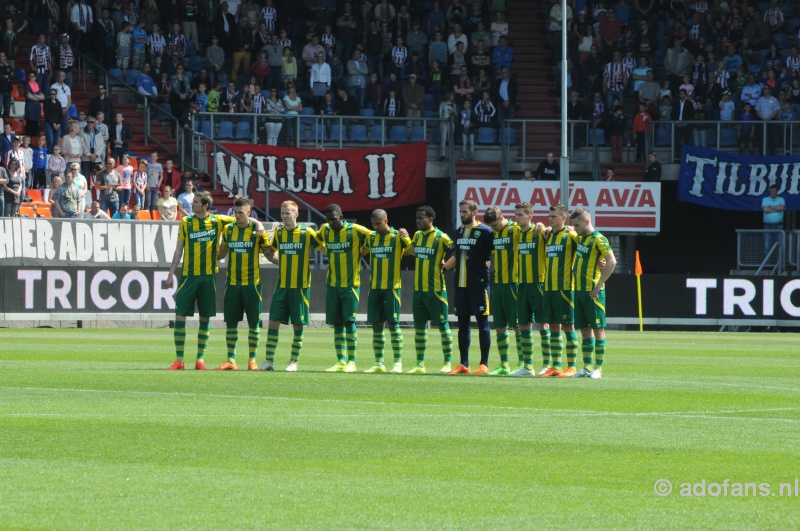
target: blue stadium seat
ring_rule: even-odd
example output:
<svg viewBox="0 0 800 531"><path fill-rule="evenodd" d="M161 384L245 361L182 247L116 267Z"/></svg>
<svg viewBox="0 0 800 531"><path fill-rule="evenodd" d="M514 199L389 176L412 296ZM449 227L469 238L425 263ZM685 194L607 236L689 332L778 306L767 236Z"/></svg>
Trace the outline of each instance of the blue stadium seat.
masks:
<svg viewBox="0 0 800 531"><path fill-rule="evenodd" d="M775 33L771 36L773 41L779 49L784 49L789 47L788 36L784 33Z"/></svg>
<svg viewBox="0 0 800 531"><path fill-rule="evenodd" d="M201 132L207 136L211 136L211 121L208 119L203 119L201 128Z"/></svg>
<svg viewBox="0 0 800 531"><path fill-rule="evenodd" d="M512 127L504 127L501 131L501 139L504 139L507 145L512 145L516 144L515 129Z"/></svg>
<svg viewBox="0 0 800 531"><path fill-rule="evenodd" d="M657 127L656 133L655 144L657 146L669 146L671 142L671 129L667 126Z"/></svg>
<svg viewBox="0 0 800 531"><path fill-rule="evenodd" d="M354 142L365 143L368 141L367 136L367 132L366 125L356 124L352 126L350 134L350 141Z"/></svg>
<svg viewBox="0 0 800 531"><path fill-rule="evenodd" d="M190 39L186 39L186 46L185 57L190 57L196 55L196 48L194 42Z"/></svg>
<svg viewBox="0 0 800 531"><path fill-rule="evenodd" d="M68 116L76 120L78 119L78 113L77 108L75 104L71 104L68 109Z"/></svg>
<svg viewBox="0 0 800 531"><path fill-rule="evenodd" d="M16 68L14 71L14 77L16 81L21 82L25 82L27 79L26 73L25 69L21 68Z"/></svg>
<svg viewBox="0 0 800 531"><path fill-rule="evenodd" d="M347 141L347 132L346 127L337 123L332 126L329 135L328 139L333 142L333 141L338 142L341 137L342 142Z"/></svg>
<svg viewBox="0 0 800 531"><path fill-rule="evenodd" d="M381 144L383 141L383 130L381 125L376 124L371 127L370 134L370 141L377 144Z"/></svg>
<svg viewBox="0 0 800 531"><path fill-rule="evenodd" d="M423 108L426 110L430 110L435 111L435 102L433 94L429 93L425 93L424 97L424 101Z"/></svg>
<svg viewBox="0 0 800 531"><path fill-rule="evenodd" d="M226 120L219 123L219 130L215 136L215 138L222 139L230 139L234 138L234 128L233 122Z"/></svg>
<svg viewBox="0 0 800 531"><path fill-rule="evenodd" d="M122 79L122 73L121 69L113 68L108 70L108 87L115 86L120 86Z"/></svg>
<svg viewBox="0 0 800 531"><path fill-rule="evenodd" d="M241 140L251 140L251 124L249 119L243 119L238 121L236 125L236 129L235 138Z"/></svg>
<svg viewBox="0 0 800 531"><path fill-rule="evenodd" d="M423 117L426 118L432 118L436 117L436 112L430 109L424 109L423 112Z"/></svg>
<svg viewBox="0 0 800 531"><path fill-rule="evenodd" d="M735 129L723 126L721 130L720 137L720 147L729 147L738 145L737 133Z"/></svg>
<svg viewBox="0 0 800 531"><path fill-rule="evenodd" d="M601 146L605 145L605 141L604 130L599 128L595 130L591 128L589 131L589 142L591 146L594 142L595 138L596 138L597 144ZM595 136L595 132L596 130L596 137Z"/></svg>
<svg viewBox="0 0 800 531"><path fill-rule="evenodd" d="M321 123L317 123L312 126L310 140L314 141L319 142L326 140L326 129L324 124Z"/></svg>
<svg viewBox="0 0 800 531"><path fill-rule="evenodd" d="M203 60L199 55L194 55L189 58L188 66L188 70L192 72L199 72L203 67Z"/></svg>
<svg viewBox="0 0 800 531"><path fill-rule="evenodd" d="M403 143L407 142L407 129L405 125L398 124L391 126L390 132L389 141L395 143Z"/></svg>
<svg viewBox="0 0 800 531"><path fill-rule="evenodd" d="M127 84L135 87L136 83L136 78L137 78L139 74L139 70L133 69L128 69L126 73L125 82Z"/></svg>
<svg viewBox="0 0 800 531"><path fill-rule="evenodd" d="M495 136L495 132L494 128L490 127L480 127L478 130L476 141L479 144L494 144L496 141Z"/></svg>
<svg viewBox="0 0 800 531"><path fill-rule="evenodd" d="M424 127L421 125L415 125L411 127L411 131L410 142L420 142L425 140L425 136Z"/></svg>

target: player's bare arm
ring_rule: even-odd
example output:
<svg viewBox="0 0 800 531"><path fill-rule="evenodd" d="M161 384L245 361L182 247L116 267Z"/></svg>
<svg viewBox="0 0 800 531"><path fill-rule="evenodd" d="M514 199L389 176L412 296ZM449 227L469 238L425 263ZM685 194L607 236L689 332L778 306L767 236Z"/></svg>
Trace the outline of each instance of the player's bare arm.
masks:
<svg viewBox="0 0 800 531"><path fill-rule="evenodd" d="M182 257L185 243L181 240L177 240L176 246L172 261L170 268L168 277L167 281L167 285L170 289L174 287L174 280L177 267Z"/></svg>
<svg viewBox="0 0 800 531"><path fill-rule="evenodd" d="M611 252L604 257L606 263L606 267L602 269L601 275L597 285L591 292L590 295L592 299L597 299L599 293L603 288L606 282L613 272L617 264L615 256L613 252Z"/></svg>

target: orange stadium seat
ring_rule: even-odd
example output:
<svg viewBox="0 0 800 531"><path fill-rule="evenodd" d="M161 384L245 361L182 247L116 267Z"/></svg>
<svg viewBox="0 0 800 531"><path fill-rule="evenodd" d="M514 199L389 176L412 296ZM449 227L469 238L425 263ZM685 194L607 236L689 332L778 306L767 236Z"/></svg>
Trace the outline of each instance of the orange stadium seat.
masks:
<svg viewBox="0 0 800 531"><path fill-rule="evenodd" d="M161 220L161 217L158 211L159 210L156 210L152 211L152 219L157 221Z"/></svg>
<svg viewBox="0 0 800 531"><path fill-rule="evenodd" d="M140 210L138 213L137 218L140 220L151 220L152 218L149 210Z"/></svg>
<svg viewBox="0 0 800 531"><path fill-rule="evenodd" d="M35 217L34 215L33 208L31 207L24 206L20 206L19 209L19 216L24 217Z"/></svg>
<svg viewBox="0 0 800 531"><path fill-rule="evenodd" d="M39 206L36 211L38 216L41 217L48 218L52 218L52 212L50 207L48 205L47 207Z"/></svg>
<svg viewBox="0 0 800 531"><path fill-rule="evenodd" d="M12 99L16 101L25 101L25 95L21 88L20 84L14 83L12 85Z"/></svg>

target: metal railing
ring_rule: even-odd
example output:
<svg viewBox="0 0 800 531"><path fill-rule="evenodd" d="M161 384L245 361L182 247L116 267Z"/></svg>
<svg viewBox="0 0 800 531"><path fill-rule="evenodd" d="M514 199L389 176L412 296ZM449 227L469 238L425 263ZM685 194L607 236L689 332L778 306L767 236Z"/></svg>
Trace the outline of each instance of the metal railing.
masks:
<svg viewBox="0 0 800 531"><path fill-rule="evenodd" d="M770 275L782 275L786 269L786 231L779 229L737 229L737 268L741 270L755 268L755 275L760 274L765 271Z"/></svg>
<svg viewBox="0 0 800 531"><path fill-rule="evenodd" d="M439 125L443 120L439 118L423 117L418 118L370 116L326 116L309 114L291 115L270 115L262 113L237 113L205 112L192 115L192 129L207 136L213 141L230 140L262 144L267 144L266 124L278 122L282 124L278 145L299 147L330 148L341 148L355 144L387 145L418 141L434 143L441 142Z"/></svg>

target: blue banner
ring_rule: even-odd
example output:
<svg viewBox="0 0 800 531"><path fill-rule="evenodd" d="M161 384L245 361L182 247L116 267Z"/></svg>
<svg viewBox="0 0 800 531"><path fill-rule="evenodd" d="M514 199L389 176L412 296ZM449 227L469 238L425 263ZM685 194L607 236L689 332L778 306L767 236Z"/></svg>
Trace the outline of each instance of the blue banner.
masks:
<svg viewBox="0 0 800 531"><path fill-rule="evenodd" d="M678 200L727 210L750 211L760 211L762 199L768 195L768 189L771 184L778 185L778 195L785 199L787 211L800 210L800 157L779 157L747 156L704 148L684 145L682 153L678 192Z"/></svg>

